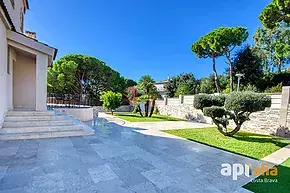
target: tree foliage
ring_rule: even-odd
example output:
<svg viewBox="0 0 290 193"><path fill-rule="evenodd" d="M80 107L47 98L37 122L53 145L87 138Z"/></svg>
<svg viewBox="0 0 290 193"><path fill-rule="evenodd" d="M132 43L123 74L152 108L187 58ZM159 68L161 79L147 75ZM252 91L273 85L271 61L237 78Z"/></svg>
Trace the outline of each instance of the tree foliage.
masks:
<svg viewBox="0 0 290 193"><path fill-rule="evenodd" d="M278 27L281 22L284 22L290 24L290 0L272 0L272 2L270 4L266 6L260 15L259 18L262 23L266 28L273 29L276 27Z"/></svg>
<svg viewBox="0 0 290 193"><path fill-rule="evenodd" d="M129 79L125 78L125 82L126 88L136 86L137 84L137 82L131 79Z"/></svg>
<svg viewBox="0 0 290 193"><path fill-rule="evenodd" d="M195 108L203 110L204 115L212 118L213 122L217 125L219 132L226 136L232 136L240 130L243 123L248 120L251 113L264 110L267 107L271 106L271 97L263 94L259 94L252 92L231 92L227 97L221 96L217 96L205 94L200 94L195 96L194 106ZM231 119L237 126L232 130L228 129L229 122Z"/></svg>
<svg viewBox="0 0 290 193"><path fill-rule="evenodd" d="M281 26L274 29L260 28L257 29L257 31L254 36L255 47L254 48L259 57L261 58L264 64L265 69L270 72L270 69L275 67L278 71L279 72L281 72L282 67L289 63L290 61L290 30L287 26L283 25L281 25Z"/></svg>
<svg viewBox="0 0 290 193"><path fill-rule="evenodd" d="M92 57L84 55L75 54L71 54L61 58L52 65L48 70L48 91L55 93L78 94L89 94L93 103L98 103L101 94L106 91L111 90L114 92L124 93L126 86L125 78L121 76L120 73L112 69L104 62Z"/></svg>
<svg viewBox="0 0 290 193"><path fill-rule="evenodd" d="M215 83L217 90L217 92L221 92L220 84L217 73L216 68L216 58L222 56L226 56L230 69L229 73L230 79L230 85L231 89L233 86L232 69L231 52L236 46L240 46L248 37L248 31L246 28L237 26L239 27L221 27L212 31L199 39L199 40L192 45L192 50L196 55L197 57L202 58L212 58L213 72L215 79Z"/></svg>
<svg viewBox="0 0 290 193"><path fill-rule="evenodd" d="M142 93L142 94L139 98L140 101L144 101L145 103L145 117L151 117L153 113L155 105L155 101L158 97L159 95L157 91L157 89L154 84L155 82L151 77L150 75L145 75L141 77L138 83L138 88ZM151 100L151 108L149 113L150 102ZM141 110L140 107L139 110Z"/></svg>
<svg viewBox="0 0 290 193"><path fill-rule="evenodd" d="M223 50L228 62L227 62L229 66L229 79L230 91L233 91L233 66L231 58L231 52L237 47L235 46L240 46L248 37L248 31L246 28L238 26L239 27L222 27L217 29L217 32L219 37L218 39L219 43Z"/></svg>
<svg viewBox="0 0 290 193"><path fill-rule="evenodd" d="M217 32L216 30L213 31L200 38L199 40L192 44L191 50L195 53L198 58L206 58L204 59L211 58L212 60L212 64L213 72L215 79L215 81L216 91L220 93L221 92L220 85L217 72L216 69L216 58L217 58L223 55L223 51L219 44L216 40L218 39Z"/></svg>
<svg viewBox="0 0 290 193"><path fill-rule="evenodd" d="M183 73L174 77L171 77L165 87L167 91L167 95L170 97L175 97L181 95L186 95L197 94L199 91L199 81L195 79L194 75L191 73Z"/></svg>
<svg viewBox="0 0 290 193"><path fill-rule="evenodd" d="M108 92L104 92L101 96L101 100L103 101L103 108L111 111L112 115L113 114L113 110L114 110L121 106L122 102L122 94L120 93L115 93L111 91L106 91Z"/></svg>
<svg viewBox="0 0 290 193"><path fill-rule="evenodd" d="M254 85L252 86L258 87L259 85L259 81L263 75L263 68L261 59L256 55L252 48L248 45L238 51L235 55L233 62L233 73L234 75L240 73L245 75L242 79L241 83L241 87L249 85ZM238 77L234 76L234 82L237 82L237 78Z"/></svg>

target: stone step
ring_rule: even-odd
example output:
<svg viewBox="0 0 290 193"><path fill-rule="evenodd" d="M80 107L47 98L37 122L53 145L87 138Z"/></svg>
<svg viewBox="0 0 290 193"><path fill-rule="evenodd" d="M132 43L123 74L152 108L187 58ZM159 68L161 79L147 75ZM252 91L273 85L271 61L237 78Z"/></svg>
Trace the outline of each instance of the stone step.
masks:
<svg viewBox="0 0 290 193"><path fill-rule="evenodd" d="M83 126L79 125L72 125L68 126L52 126L34 127L4 127L1 129L0 130L0 134L24 133L29 133L46 132L53 132L66 131L79 130L83 130Z"/></svg>
<svg viewBox="0 0 290 193"><path fill-rule="evenodd" d="M66 137L81 136L93 135L95 130L76 130L74 131L69 131L51 132L45 132L27 133L9 134L1 134L0 136L0 140L14 140L27 139L31 139L50 138Z"/></svg>
<svg viewBox="0 0 290 193"><path fill-rule="evenodd" d="M54 115L56 114L52 111L8 111L7 114L7 116L49 116Z"/></svg>
<svg viewBox="0 0 290 193"><path fill-rule="evenodd" d="M10 122L4 121L3 123L3 127L33 127L50 126L59 126L66 125L66 126L70 125L74 125L74 121L72 120L61 120L59 121L8 121Z"/></svg>
<svg viewBox="0 0 290 193"><path fill-rule="evenodd" d="M64 118L64 116L54 116L50 115L50 116L45 115L41 116L37 115L38 116L34 115L36 116L6 116L4 119L4 121L10 122L19 121L38 121L51 120L49 121L58 120L63 120Z"/></svg>

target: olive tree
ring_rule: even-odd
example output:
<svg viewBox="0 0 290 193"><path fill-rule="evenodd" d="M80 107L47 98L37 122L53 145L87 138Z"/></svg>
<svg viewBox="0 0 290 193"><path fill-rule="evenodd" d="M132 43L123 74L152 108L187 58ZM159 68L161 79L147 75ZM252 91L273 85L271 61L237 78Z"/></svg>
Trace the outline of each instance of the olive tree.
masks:
<svg viewBox="0 0 290 193"><path fill-rule="evenodd" d="M204 115L212 118L214 124L216 125L219 132L226 136L232 136L236 134L240 130L242 125L245 121L250 120L249 117L251 113L264 110L267 107L271 107L271 98L264 94L260 94L252 92L233 92L227 96L219 95L217 96L205 94L200 94L195 96L194 107L203 111ZM234 122L236 126L234 129L229 129L229 121L231 120Z"/></svg>

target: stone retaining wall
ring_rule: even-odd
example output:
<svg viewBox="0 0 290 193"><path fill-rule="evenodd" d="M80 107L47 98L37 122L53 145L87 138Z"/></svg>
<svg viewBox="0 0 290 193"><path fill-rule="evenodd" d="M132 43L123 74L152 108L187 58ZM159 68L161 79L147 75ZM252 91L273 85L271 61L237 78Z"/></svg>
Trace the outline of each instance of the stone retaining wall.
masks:
<svg viewBox="0 0 290 193"><path fill-rule="evenodd" d="M246 121L242 126L242 129L245 130L249 131L254 132L265 134L275 134L278 127L279 127L280 113L280 109L267 108L263 111L255 112L250 115L250 121ZM234 127L235 125L233 121L230 122L230 127Z"/></svg>
<svg viewBox="0 0 290 193"><path fill-rule="evenodd" d="M268 108L264 111L256 112L251 114L250 117L250 121L246 121L243 125L241 129L264 134L271 134L275 133L279 125L279 123L280 109ZM157 104L160 114L175 117L191 120L199 122L212 124L212 121L210 117L207 117L203 115L202 111L194 108L193 105L186 104L172 105L165 105ZM234 122L230 121L230 127L235 127Z"/></svg>
<svg viewBox="0 0 290 193"><path fill-rule="evenodd" d="M188 104L170 105L163 105L157 104L158 109L161 115L165 115L175 117L184 119L189 120L195 121L203 123L207 123L211 124L212 122L211 118L209 117L204 116L201 110L195 109L193 105Z"/></svg>

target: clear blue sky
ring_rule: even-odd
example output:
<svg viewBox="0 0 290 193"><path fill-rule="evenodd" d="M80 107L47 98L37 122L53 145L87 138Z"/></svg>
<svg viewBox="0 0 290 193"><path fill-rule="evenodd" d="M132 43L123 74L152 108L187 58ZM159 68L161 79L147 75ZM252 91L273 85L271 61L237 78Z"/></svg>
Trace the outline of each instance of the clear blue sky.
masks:
<svg viewBox="0 0 290 193"><path fill-rule="evenodd" d="M71 53L77 53L90 55L106 62L109 66L118 71L125 77L137 80L144 74L149 74L157 81L165 79L169 76L173 76L183 72L192 72L198 78L207 76L212 72L211 59L198 59L190 50L192 43L211 30L221 26L246 26L251 34L247 42L252 43L252 37L257 27L261 26L258 16L270 0L121 0L51 0L47 1L41 0L29 0L30 8L26 15L25 28L36 32L39 40L59 49L58 58ZM219 73L224 72L226 65L223 60L218 60L217 68Z"/></svg>

